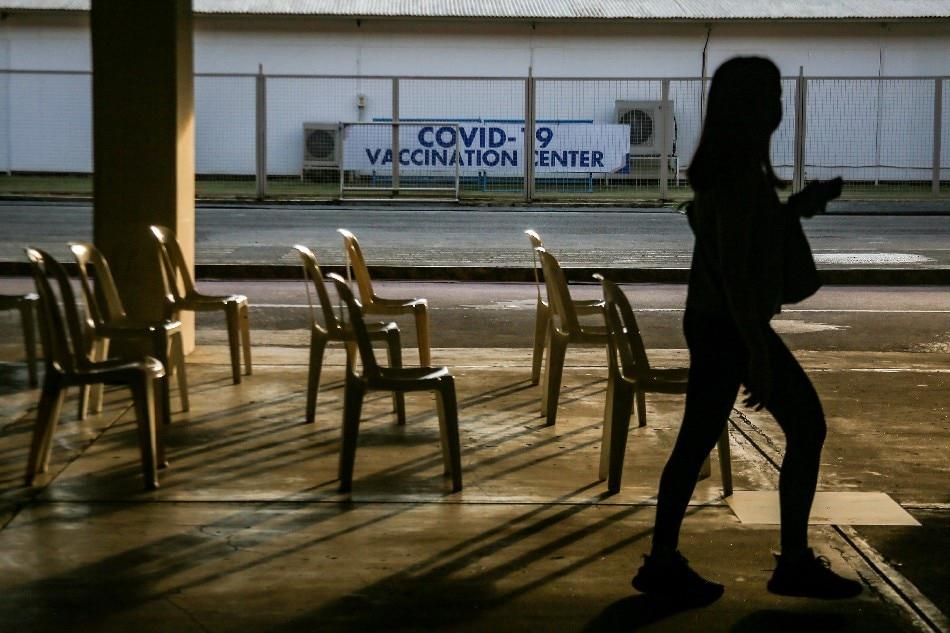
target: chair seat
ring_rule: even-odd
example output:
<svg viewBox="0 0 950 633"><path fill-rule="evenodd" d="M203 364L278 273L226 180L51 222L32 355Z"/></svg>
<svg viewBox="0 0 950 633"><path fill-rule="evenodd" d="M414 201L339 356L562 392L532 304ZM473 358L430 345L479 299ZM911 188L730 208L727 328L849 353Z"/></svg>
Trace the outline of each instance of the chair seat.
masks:
<svg viewBox="0 0 950 633"><path fill-rule="evenodd" d="M663 382L681 382L685 383L688 379L689 368L650 368L651 379Z"/></svg>
<svg viewBox="0 0 950 633"><path fill-rule="evenodd" d="M171 333L180 330L182 326L181 321L137 321L127 317L111 320L106 326L97 328L97 334L110 337L134 336L150 330L160 330L164 329L167 333Z"/></svg>
<svg viewBox="0 0 950 633"><path fill-rule="evenodd" d="M432 390L443 379L451 376L448 367L409 367L397 368L379 367L380 376L370 383L370 387L387 390Z"/></svg>
<svg viewBox="0 0 950 633"><path fill-rule="evenodd" d="M174 307L197 311L211 311L221 309L221 305L233 303L240 304L245 304L248 302L246 296L238 294L230 295L211 295L195 294L186 297L178 304Z"/></svg>
<svg viewBox="0 0 950 633"><path fill-rule="evenodd" d="M89 384L118 382L125 383L125 377L135 374L148 374L154 379L165 377L165 368L159 360L153 357L147 356L133 362L123 359L112 359L91 363L77 369L69 381L78 384Z"/></svg>
<svg viewBox="0 0 950 633"><path fill-rule="evenodd" d="M590 315L603 313L605 306L605 302L602 300L592 299L594 300L573 300L574 308L578 315Z"/></svg>
<svg viewBox="0 0 950 633"><path fill-rule="evenodd" d="M686 394L688 383L688 368L676 368L662 369L650 368L647 376L641 377L626 375L622 375L621 379L630 384L650 392L673 394Z"/></svg>
<svg viewBox="0 0 950 633"><path fill-rule="evenodd" d="M27 302L38 301L39 298L37 294L33 293L26 293L28 294L16 295L0 295L0 310L17 309L22 303Z"/></svg>
<svg viewBox="0 0 950 633"><path fill-rule="evenodd" d="M377 323L366 323L366 329L368 334L372 338L382 335L387 335L394 331L399 331L398 325L394 322L379 322ZM347 336L355 336L351 323L347 323L342 327Z"/></svg>
<svg viewBox="0 0 950 633"><path fill-rule="evenodd" d="M414 313L417 309L427 307L427 299L423 298L399 299L394 299L374 297L372 302L364 307L364 314L391 314L395 311L401 311L407 313Z"/></svg>
<svg viewBox="0 0 950 633"><path fill-rule="evenodd" d="M587 325L582 325L579 331L571 336L571 342L585 344L598 344L596 345L606 344L609 332L605 326Z"/></svg>

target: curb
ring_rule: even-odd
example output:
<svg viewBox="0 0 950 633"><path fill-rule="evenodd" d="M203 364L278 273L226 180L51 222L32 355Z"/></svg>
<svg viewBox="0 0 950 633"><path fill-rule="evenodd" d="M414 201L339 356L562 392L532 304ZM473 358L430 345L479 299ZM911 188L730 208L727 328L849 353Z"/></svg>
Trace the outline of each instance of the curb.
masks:
<svg viewBox="0 0 950 633"><path fill-rule="evenodd" d="M369 266L373 279L405 281L495 282L535 282L535 269L529 267L457 266ZM821 269L818 274L825 285L912 286L950 286L950 269ZM686 284L688 279L689 268L620 268L588 266L584 267L567 267L563 269L569 281L580 282L591 282L593 273L600 272L614 281L622 283L643 283ZM249 264L197 264L196 277L203 280L300 280L302 275L300 265ZM0 262L0 276L30 276L29 265L25 262ZM320 268L325 273L346 274L344 265L325 265ZM67 263L66 267L72 274L76 273L75 264Z"/></svg>

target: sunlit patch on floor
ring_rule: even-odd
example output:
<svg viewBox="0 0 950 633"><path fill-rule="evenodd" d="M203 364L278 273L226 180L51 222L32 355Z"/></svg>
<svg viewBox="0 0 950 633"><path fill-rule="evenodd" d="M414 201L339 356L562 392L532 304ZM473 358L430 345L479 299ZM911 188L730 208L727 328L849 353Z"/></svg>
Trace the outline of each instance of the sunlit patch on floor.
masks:
<svg viewBox="0 0 950 633"><path fill-rule="evenodd" d="M788 333L792 334L803 333L809 333L827 331L835 331L847 329L850 326L829 324L824 323L808 322L790 319L776 319L771 322L774 330L779 333Z"/></svg>
<svg viewBox="0 0 950 633"><path fill-rule="evenodd" d="M888 495L882 492L859 492L855 491L839 492L820 492L816 493L809 519L809 524L862 525L896 525L919 526L921 524ZM780 524L778 491L736 491L725 501L743 524L757 524L776 525Z"/></svg>

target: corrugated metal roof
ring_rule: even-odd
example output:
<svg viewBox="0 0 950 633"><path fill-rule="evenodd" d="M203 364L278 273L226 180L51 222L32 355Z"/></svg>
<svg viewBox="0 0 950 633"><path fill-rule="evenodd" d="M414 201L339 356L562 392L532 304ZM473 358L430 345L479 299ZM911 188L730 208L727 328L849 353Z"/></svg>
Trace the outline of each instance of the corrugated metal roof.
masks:
<svg viewBox="0 0 950 633"><path fill-rule="evenodd" d="M349 17L385 17L543 19L631 19L654 20L805 19L856 19L860 20L950 18L950 0L193 0L194 11L199 14L298 15ZM0 10L68 11L87 11L90 0L0 0Z"/></svg>

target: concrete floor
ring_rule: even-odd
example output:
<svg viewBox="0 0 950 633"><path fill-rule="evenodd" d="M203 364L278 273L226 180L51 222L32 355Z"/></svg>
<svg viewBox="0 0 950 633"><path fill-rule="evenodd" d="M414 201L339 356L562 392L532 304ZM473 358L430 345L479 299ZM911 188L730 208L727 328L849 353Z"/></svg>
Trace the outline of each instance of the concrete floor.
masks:
<svg viewBox="0 0 950 633"><path fill-rule="evenodd" d="M833 313L846 333L867 320L873 308L883 336L837 346L826 330L799 327L786 335L823 398L830 429L822 464L821 489L886 491L923 523L922 528L813 526L813 545L842 571L868 585L862 597L838 603L775 597L765 591L777 528L741 524L721 500L717 472L698 486L684 529L682 549L700 571L726 584L725 597L706 609L679 611L635 593L627 582L649 545L656 482L683 412L681 396L649 396L649 427L631 430L622 491L610 497L597 477L605 369L601 349L570 350L557 428L544 428L538 416L539 389L528 384L530 355L521 325L531 325L527 307L446 310L437 324L434 362L451 365L458 382L465 489L454 495L442 475L433 399L425 394L410 395L408 425L395 426L388 397L375 393L364 410L352 495L336 492L343 355L336 349L328 357L315 425L303 423L306 351L297 309L271 308L253 316L256 373L239 386L231 385L221 331L213 320L203 320L199 348L189 359L192 411L176 414L167 438L170 462L157 492L143 492L130 404L122 391L109 391L106 412L79 423L70 399L56 438L50 472L30 491L20 485L37 391L27 389L14 318L0 317L0 629L14 631L79 630L114 631L376 631L380 630L551 631L703 630L718 631L913 631L928 618L944 627L949 610L947 450L950 445L950 365L945 348L947 295L878 290L863 295L818 293L825 314L798 313L803 324L822 323ZM774 489L782 436L766 416L738 408L731 419L735 488ZM687 362L676 334L678 288L654 288L646 305L657 310L651 359L663 367ZM451 284L426 287L435 304L489 305L479 287ZM258 299L277 305L301 300L287 286L262 286ZM480 345L446 343L447 335L479 321ZM895 299L920 312L891 313ZM897 337L902 318L917 326ZM512 300L534 291L519 286ZM901 593L924 612L915 615Z"/></svg>

